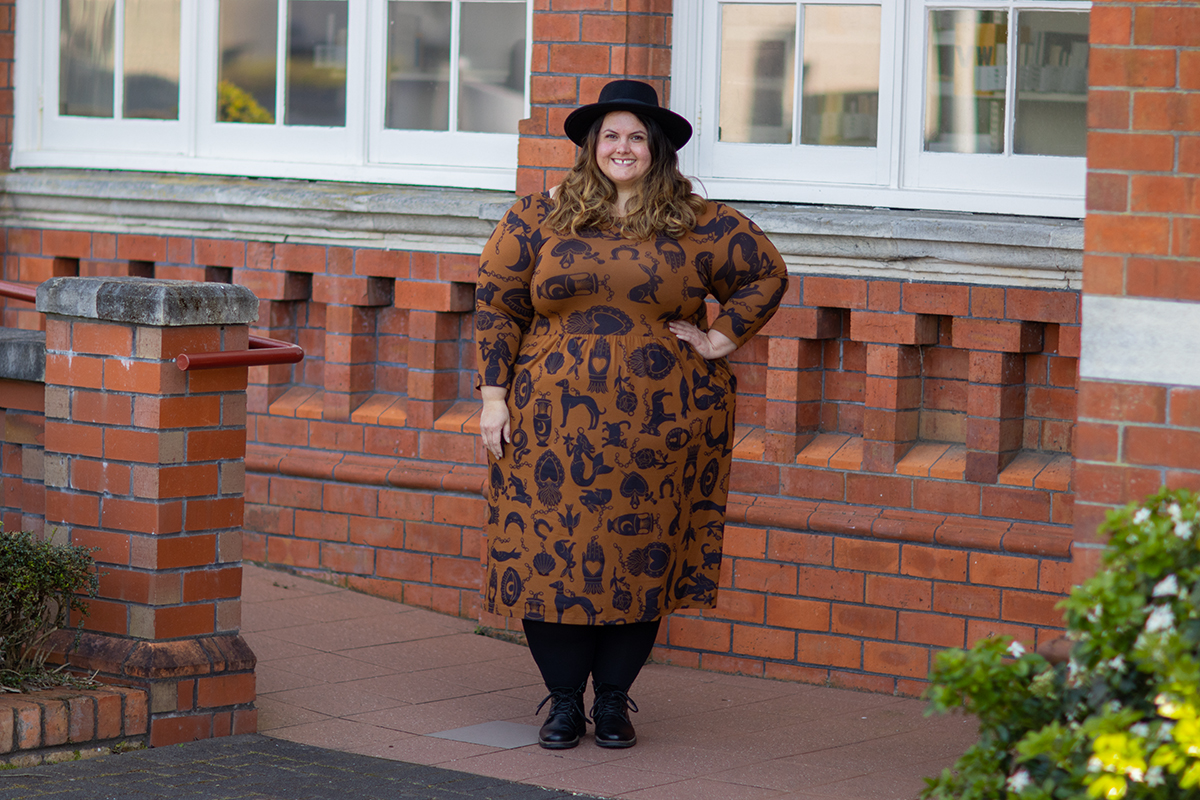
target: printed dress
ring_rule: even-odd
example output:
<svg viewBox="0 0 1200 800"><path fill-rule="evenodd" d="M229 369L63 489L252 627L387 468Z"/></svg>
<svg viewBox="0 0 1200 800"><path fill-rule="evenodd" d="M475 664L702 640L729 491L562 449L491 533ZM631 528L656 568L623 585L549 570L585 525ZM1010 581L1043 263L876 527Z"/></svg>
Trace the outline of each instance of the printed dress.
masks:
<svg viewBox="0 0 1200 800"><path fill-rule="evenodd" d="M683 318L707 330L705 298L712 294L722 305L713 326L741 346L772 316L788 283L782 258L754 223L727 206L711 202L690 236L637 242L595 230L563 238L544 225L552 201L544 194L521 198L501 221L481 256L475 319L478 368L483 385L507 387L512 437L501 459L489 458L486 607L492 613L575 625L651 621L679 607L712 608L716 599L733 439L735 380L725 359L706 360L669 331L667 322Z"/></svg>

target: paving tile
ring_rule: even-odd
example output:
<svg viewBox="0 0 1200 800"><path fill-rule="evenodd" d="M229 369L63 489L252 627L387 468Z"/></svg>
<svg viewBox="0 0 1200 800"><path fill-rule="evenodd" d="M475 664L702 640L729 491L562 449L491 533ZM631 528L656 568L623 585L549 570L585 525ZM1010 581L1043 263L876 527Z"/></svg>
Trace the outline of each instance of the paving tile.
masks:
<svg viewBox="0 0 1200 800"><path fill-rule="evenodd" d="M351 718L379 726L412 733L426 734L500 719L532 724L538 720L531 715L532 709L524 702L499 695L474 695L469 697L412 705L407 705L355 714Z"/></svg>
<svg viewBox="0 0 1200 800"><path fill-rule="evenodd" d="M492 721L484 723L428 734L433 737L477 744L506 749L513 749L538 744L539 726L522 724L505 721Z"/></svg>
<svg viewBox="0 0 1200 800"><path fill-rule="evenodd" d="M345 717L368 712L380 711L402 705L402 701L384 697L377 694L353 689L341 684L326 684L319 687L298 689L276 693L271 696L279 701L293 705L330 716Z"/></svg>
<svg viewBox="0 0 1200 800"><path fill-rule="evenodd" d="M271 666L276 669L319 679L326 682L345 682L391 674L386 667L337 654L324 653L281 659L271 662Z"/></svg>
<svg viewBox="0 0 1200 800"><path fill-rule="evenodd" d="M618 764L592 764L569 771L540 776L534 783L550 788L566 789L608 797L618 797L626 793L678 782L678 777L663 773L634 769L623 762Z"/></svg>
<svg viewBox="0 0 1200 800"><path fill-rule="evenodd" d="M625 793L619 796L631 800L718 800L776 800L785 796L777 791L760 787L750 786L717 781L705 778L696 778Z"/></svg>
<svg viewBox="0 0 1200 800"><path fill-rule="evenodd" d="M537 783L536 777L550 774L578 769L580 765L578 761L566 759L557 751L544 750L537 747L530 747L521 749L497 751L454 761L454 768L469 772L510 780Z"/></svg>
<svg viewBox="0 0 1200 800"><path fill-rule="evenodd" d="M281 701L271 696L259 695L255 703L258 713L258 732L274 734L275 730L314 722L334 719L333 717Z"/></svg>
<svg viewBox="0 0 1200 800"><path fill-rule="evenodd" d="M271 633L263 632L250 632L242 630L243 639L251 646L260 666L265 662L305 655L318 655L321 651L279 638Z"/></svg>
<svg viewBox="0 0 1200 800"><path fill-rule="evenodd" d="M411 736L395 731L341 719L329 719L317 722L291 726L273 731L271 735L277 738L328 749L350 752L359 752L361 748L393 744Z"/></svg>

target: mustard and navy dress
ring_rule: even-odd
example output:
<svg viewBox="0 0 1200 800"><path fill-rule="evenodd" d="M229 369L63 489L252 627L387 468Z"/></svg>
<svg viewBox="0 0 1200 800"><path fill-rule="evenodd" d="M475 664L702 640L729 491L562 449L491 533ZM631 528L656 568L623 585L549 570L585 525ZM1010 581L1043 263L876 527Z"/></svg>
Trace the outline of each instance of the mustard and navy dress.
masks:
<svg viewBox="0 0 1200 800"><path fill-rule="evenodd" d="M729 207L712 202L688 236L637 242L598 230L562 237L545 225L552 201L545 193L519 199L497 227L481 255L475 319L478 370L483 385L507 387L512 439L500 460L489 456L486 607L492 613L573 625L651 621L677 608L710 608L715 606L734 433L735 380L725 359L706 360L670 332L666 323L681 318L706 329L705 297L718 299L722 310L712 326L741 346L772 316L788 284L783 260L756 224Z"/></svg>

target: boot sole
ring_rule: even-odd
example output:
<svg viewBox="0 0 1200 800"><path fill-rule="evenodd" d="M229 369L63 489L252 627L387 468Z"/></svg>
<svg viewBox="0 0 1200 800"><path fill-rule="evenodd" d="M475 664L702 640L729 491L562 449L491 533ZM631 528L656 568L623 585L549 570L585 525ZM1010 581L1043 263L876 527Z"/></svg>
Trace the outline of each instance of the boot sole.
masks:
<svg viewBox="0 0 1200 800"><path fill-rule="evenodd" d="M539 739L539 746L544 749L558 750L561 749L571 749L579 745L580 739L576 738L575 740L562 742L546 741Z"/></svg>
<svg viewBox="0 0 1200 800"><path fill-rule="evenodd" d="M637 744L637 740L636 736L633 740L627 741L608 741L596 740L595 742L598 747L610 749L619 749L630 748Z"/></svg>

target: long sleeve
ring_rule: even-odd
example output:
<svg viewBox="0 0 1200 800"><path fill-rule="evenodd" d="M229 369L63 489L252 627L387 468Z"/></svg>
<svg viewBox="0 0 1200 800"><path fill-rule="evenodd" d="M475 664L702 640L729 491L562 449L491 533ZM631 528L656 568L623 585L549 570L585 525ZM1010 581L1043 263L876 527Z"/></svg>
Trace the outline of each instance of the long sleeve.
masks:
<svg viewBox="0 0 1200 800"><path fill-rule="evenodd" d="M529 329L533 316L533 309L530 297L530 283L540 248L544 240L540 223L546 212L544 195L522 197L511 207L494 231L481 254L476 293L475 334L480 385L509 387L522 336Z"/></svg>
<svg viewBox="0 0 1200 800"><path fill-rule="evenodd" d="M781 255L758 226L740 213L726 206L719 207L718 219L728 231L715 245L715 259L708 288L721 304L720 313L710 327L722 333L740 347L754 335L774 314L788 285L787 270Z"/></svg>

